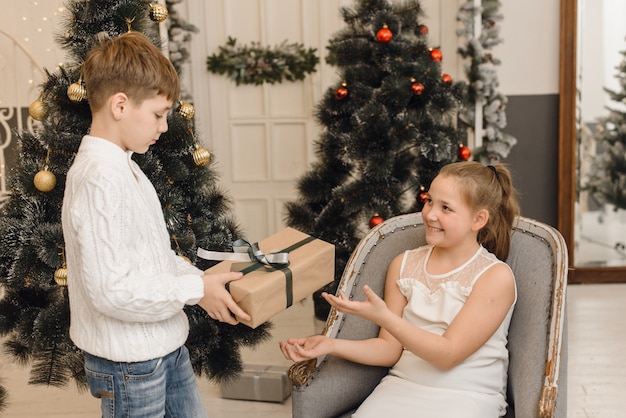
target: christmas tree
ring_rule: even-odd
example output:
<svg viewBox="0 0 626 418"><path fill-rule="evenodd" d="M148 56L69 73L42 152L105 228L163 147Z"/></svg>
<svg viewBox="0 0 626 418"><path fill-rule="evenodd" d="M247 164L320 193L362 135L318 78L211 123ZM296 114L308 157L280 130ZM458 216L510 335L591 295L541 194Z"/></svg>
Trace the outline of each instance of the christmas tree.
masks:
<svg viewBox="0 0 626 418"><path fill-rule="evenodd" d="M592 168L589 172L589 177L583 186L584 190L589 190L594 198L602 204L612 204L615 210L626 209L626 111L624 104L626 100L626 51L620 51L623 58L616 68L618 72L616 76L622 91L605 88L611 102L607 107L609 115L599 119L593 135L597 143L597 154L592 157Z"/></svg>
<svg viewBox="0 0 626 418"><path fill-rule="evenodd" d="M469 149L461 143L465 133L456 126L461 85L453 83L450 76L441 72L442 50L428 45L428 28L420 22L423 12L419 1L408 1L401 5L392 5L388 0L359 0L353 8L342 8L341 13L346 25L329 43L327 61L338 68L339 79L336 85L329 87L316 110L316 119L323 129L316 143L317 162L298 181L298 199L286 205L288 225L336 245L336 280L315 294L316 316L321 319L327 315L328 306L319 296L322 291L334 292L349 256L368 229L392 216L420 210L423 205L420 195L425 192L441 167L460 158L469 159Z"/></svg>
<svg viewBox="0 0 626 418"><path fill-rule="evenodd" d="M486 164L500 162L508 156L512 147L517 143L517 139L501 131L507 124L505 111L508 98L498 90L499 84L496 67L501 62L493 54L492 49L503 41L499 35L500 27L499 22L504 18L499 11L500 2L496 0L482 0L481 7L476 8L473 0L469 0L461 6L457 19L462 22L463 27L456 32L465 39L465 44L457 50L463 58L470 58L470 63L464 67L468 81L465 94L465 105L460 112L459 119L471 130L476 131L475 126L476 117L480 118L480 132L473 133L480 136L482 145L473 150L473 158ZM480 14L481 29L479 37L475 37L474 30L478 14Z"/></svg>
<svg viewBox="0 0 626 418"><path fill-rule="evenodd" d="M10 176L11 195L0 210L0 284L4 289L4 296L0 302L0 336L5 337L4 348L20 364L31 365L30 383L62 386L73 379L80 388L86 386L82 354L69 339L69 310L67 292L67 272L64 265L64 243L60 219L65 177L83 136L88 132L91 116L82 80L81 64L100 32L107 32L109 36L117 36L127 31L141 31L160 46L159 23L167 24L168 9L163 5L142 0L74 0L67 3L68 15L65 26L58 37L58 43L68 52L68 62L48 74L41 88L41 97L30 106L30 115L39 122L35 134L21 133L19 140L20 165ZM231 251L233 241L240 237L234 220L230 218L230 201L219 187L217 175L211 167L211 154L200 145L194 129L194 108L191 103L179 102L168 117L169 129L146 154L133 156L153 183L160 198L173 249L203 270L211 266L210 262L196 258L197 247L219 251ZM187 343L196 373L214 380L230 379L243 369L239 351L242 346L252 346L268 338L269 323L252 330L244 325L233 326L212 320L200 307L187 307L191 328Z"/></svg>

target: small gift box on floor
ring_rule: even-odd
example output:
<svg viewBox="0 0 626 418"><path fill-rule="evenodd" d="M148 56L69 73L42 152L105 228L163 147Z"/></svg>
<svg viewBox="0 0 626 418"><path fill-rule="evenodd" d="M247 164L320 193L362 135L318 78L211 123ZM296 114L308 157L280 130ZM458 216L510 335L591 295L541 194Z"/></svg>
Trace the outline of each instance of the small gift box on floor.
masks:
<svg viewBox="0 0 626 418"><path fill-rule="evenodd" d="M303 299L334 280L334 260L335 256L334 245L308 235L292 228L286 228L255 244L247 244L247 250L242 250L237 244L234 249L245 253L219 253L198 249L198 256L207 259L223 261L209 269L209 273L222 273L232 271L244 271L244 277L229 284L228 288L233 298L242 309L252 317L250 321L236 318L241 322L253 328L257 327L296 302Z"/></svg>
<svg viewBox="0 0 626 418"><path fill-rule="evenodd" d="M288 378L286 369L278 366L246 365L241 374L237 379L221 385L221 398L231 399L261 401L274 402L283 402L291 395L291 385Z"/></svg>

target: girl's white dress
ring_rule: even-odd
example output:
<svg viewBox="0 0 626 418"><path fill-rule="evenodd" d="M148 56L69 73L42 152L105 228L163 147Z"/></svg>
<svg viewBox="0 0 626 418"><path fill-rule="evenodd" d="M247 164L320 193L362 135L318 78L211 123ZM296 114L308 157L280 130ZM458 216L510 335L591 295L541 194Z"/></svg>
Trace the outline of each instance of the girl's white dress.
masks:
<svg viewBox="0 0 626 418"><path fill-rule="evenodd" d="M461 364L448 371L441 371L407 350L403 351L401 357L352 417L367 417L470 418L486 418L503 416L506 411L506 392L508 361L507 334L514 306L514 302L500 327L484 345ZM446 274L434 275L427 273L426 265L432 251L432 246L425 246L405 252L400 271L400 278L397 282L401 292L409 300L402 316L409 322L424 329L442 335L449 326L468 298L477 279L489 268L498 263L503 263L481 246L471 259L458 268Z"/></svg>

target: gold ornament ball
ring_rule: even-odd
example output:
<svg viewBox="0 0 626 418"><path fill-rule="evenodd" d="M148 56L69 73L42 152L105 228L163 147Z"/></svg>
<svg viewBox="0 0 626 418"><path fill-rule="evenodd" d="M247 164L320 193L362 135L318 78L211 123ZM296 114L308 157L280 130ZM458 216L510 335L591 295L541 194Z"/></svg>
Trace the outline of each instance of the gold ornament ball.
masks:
<svg viewBox="0 0 626 418"><path fill-rule="evenodd" d="M158 23L160 23L164 21L168 16L168 11L167 9L164 5L156 3L150 5L150 11L149 13L150 19Z"/></svg>
<svg viewBox="0 0 626 418"><path fill-rule="evenodd" d="M196 149L193 153L193 159L194 163L198 166L205 166L209 164L211 160L211 153L207 150L204 148L200 147L196 145Z"/></svg>
<svg viewBox="0 0 626 418"><path fill-rule="evenodd" d="M63 267L61 267L56 270L54 274L54 279L58 286L67 286L67 269Z"/></svg>
<svg viewBox="0 0 626 418"><path fill-rule="evenodd" d="M87 97L87 93L85 88L82 84L77 82L78 83L73 83L69 86L67 90L67 94L71 101L77 103L84 101Z"/></svg>
<svg viewBox="0 0 626 418"><path fill-rule="evenodd" d="M34 180L34 184L37 189L42 192L48 192L55 188L56 182L56 177L53 173L46 169L40 171L35 175Z"/></svg>
<svg viewBox="0 0 626 418"><path fill-rule="evenodd" d="M44 118L46 114L46 110L44 102L42 100L38 99L31 103L29 107L29 114L32 118L36 120L40 120Z"/></svg>
<svg viewBox="0 0 626 418"><path fill-rule="evenodd" d="M181 116L187 120L192 120L195 114L195 109L193 105L189 103L182 102L179 108L178 107L178 112Z"/></svg>

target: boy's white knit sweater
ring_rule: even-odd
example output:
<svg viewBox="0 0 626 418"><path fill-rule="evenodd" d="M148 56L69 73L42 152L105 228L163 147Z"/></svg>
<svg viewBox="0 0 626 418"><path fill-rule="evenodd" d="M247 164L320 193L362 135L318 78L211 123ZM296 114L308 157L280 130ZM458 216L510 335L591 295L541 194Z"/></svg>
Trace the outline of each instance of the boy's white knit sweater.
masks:
<svg viewBox="0 0 626 418"><path fill-rule="evenodd" d="M170 353L185 343L189 330L189 322L182 308L187 304L196 304L204 294L202 271L191 265L173 252L160 203L153 185L131 158L133 152L126 152L110 141L92 136L85 136L67 176L62 211L62 224L65 242L71 320L70 337L79 348L93 355L115 361L130 362L143 361L160 357Z"/></svg>

